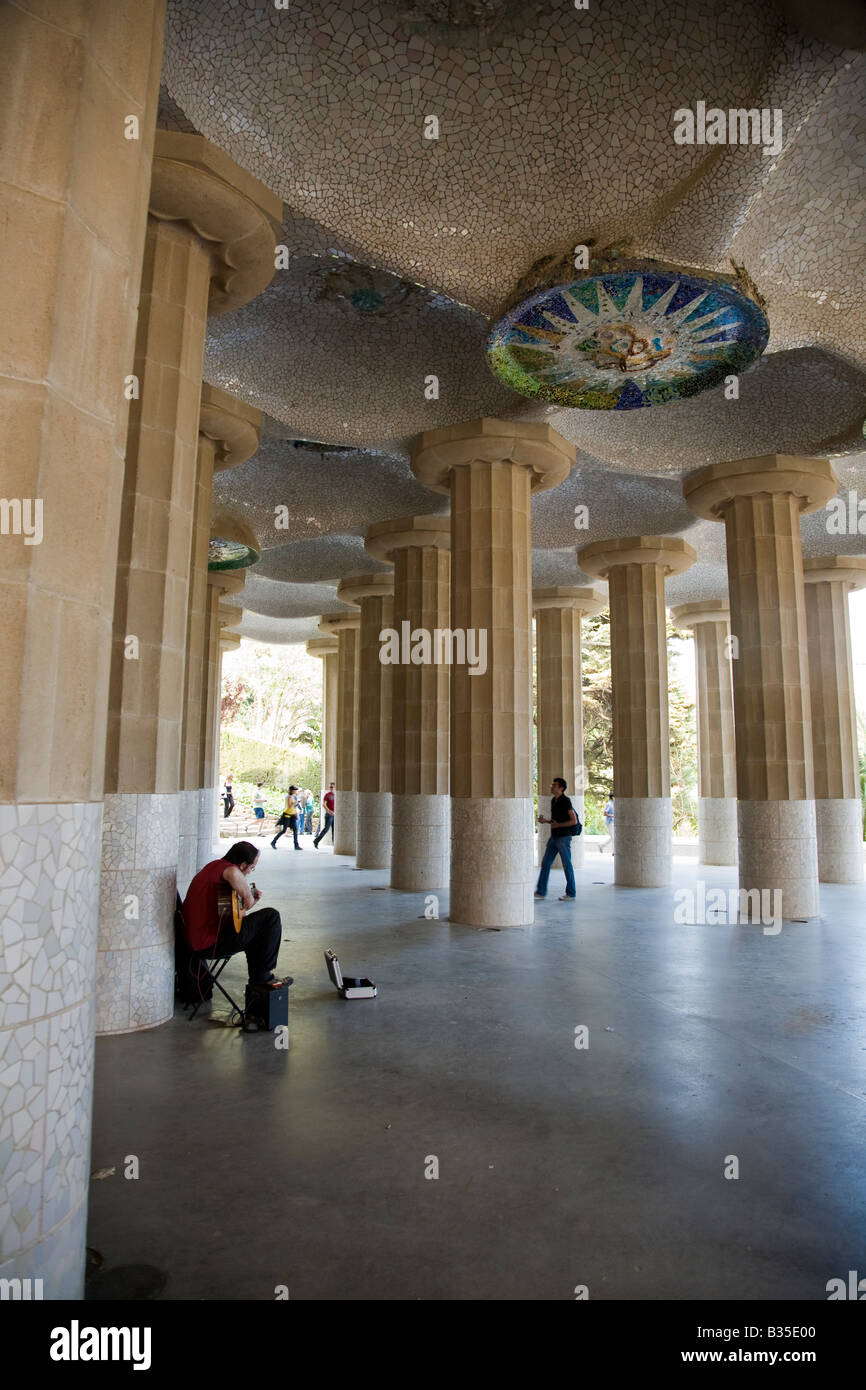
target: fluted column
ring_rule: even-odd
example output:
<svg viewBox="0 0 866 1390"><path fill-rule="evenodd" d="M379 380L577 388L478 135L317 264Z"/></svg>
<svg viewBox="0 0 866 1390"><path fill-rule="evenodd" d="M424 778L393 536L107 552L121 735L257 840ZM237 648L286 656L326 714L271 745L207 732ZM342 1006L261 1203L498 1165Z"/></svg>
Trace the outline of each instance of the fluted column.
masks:
<svg viewBox="0 0 866 1390"><path fill-rule="evenodd" d="M382 661L381 631L393 628L393 577L389 572L348 578L340 582L337 593L340 601L360 604L360 623L358 639L358 711L356 781L357 793L356 867L367 869L389 868L391 855L391 742L392 666Z"/></svg>
<svg viewBox="0 0 866 1390"><path fill-rule="evenodd" d="M273 244L283 216L278 198L201 137L159 131L156 138L134 365L140 392L130 411L119 544L106 756L106 820L103 834L97 1032L124 1032L154 1026L172 1015L174 1004L174 912L178 870L181 754L190 569L197 481L201 379L207 314L234 309L260 293L274 275Z"/></svg>
<svg viewBox="0 0 866 1390"><path fill-rule="evenodd" d="M0 975L0 1278L41 1278L46 1301L83 1298L93 1070L93 997L95 989L106 704L121 485L129 403L124 381L132 362L162 52L165 0L117 0L111 5L22 0L0 7L0 174L3 208L3 355L0 364L4 461L3 495L12 509L13 530L0 539L0 658L5 681L0 709L0 905L3 947Z"/></svg>
<svg viewBox="0 0 866 1390"><path fill-rule="evenodd" d="M179 835L177 889L183 898L198 867L201 815L213 809L213 789L206 780L205 765L213 760L208 748L209 730L207 703L208 658L208 557L211 532L212 490L213 474L237 467L255 454L258 444L262 413L218 389L205 383L202 387L198 429L197 465L189 573L180 778L178 805Z"/></svg>
<svg viewBox="0 0 866 1390"><path fill-rule="evenodd" d="M402 890L423 892L448 886L450 831L449 772L449 667L442 659L441 636L450 624L450 520L446 514L395 519L374 525L367 534L366 547L374 557L394 564L394 601L393 624L400 652L392 668L392 830L391 887Z"/></svg>
<svg viewBox="0 0 866 1390"><path fill-rule="evenodd" d="M735 741L731 668L733 649L730 640L730 609L727 599L684 604L672 610L671 617L678 627L694 630L696 664L699 863L724 865L737 863L737 815Z"/></svg>
<svg viewBox="0 0 866 1390"><path fill-rule="evenodd" d="M672 857L672 823L666 627L664 577L685 571L695 560L695 551L679 537L634 537L594 543L578 551L578 563L587 573L608 579L610 605L615 817L615 881L619 886L662 887L670 881Z"/></svg>
<svg viewBox="0 0 866 1390"><path fill-rule="evenodd" d="M581 638L582 618L600 613L607 604L605 596L595 589L558 586L533 591L533 608L535 615L537 704L537 800L540 813L548 814L552 778L562 777L580 820L584 822L584 767ZM571 838L572 864L581 867L584 857L584 841L582 836ZM550 837L549 824L539 826L539 860ZM558 858L554 867L562 869Z"/></svg>
<svg viewBox="0 0 866 1390"><path fill-rule="evenodd" d="M531 575L530 492L552 488L567 478L574 456L573 448L547 424L484 419L421 433L412 452L412 469L421 482L451 498L451 627L465 646L466 659L451 667L451 837L450 920L475 926L513 926L532 922L534 827L531 794Z"/></svg>
<svg viewBox="0 0 866 1390"><path fill-rule="evenodd" d="M327 635L336 634L338 641L337 664L337 703L335 749L335 787L334 854L354 855L356 850L357 803L357 742L358 720L358 635L360 624L360 614L337 614L322 617L319 624L320 631Z"/></svg>
<svg viewBox="0 0 866 1390"><path fill-rule="evenodd" d="M711 465L685 479L683 492L688 506L700 516L725 523L732 635L737 645L733 666L738 808L739 874L741 889L779 895L780 917L809 918L818 913L818 884L806 612L799 524L800 514L823 507L838 488L828 461L772 455Z"/></svg>
<svg viewBox="0 0 866 1390"><path fill-rule="evenodd" d="M328 789L331 782L335 782L336 756L336 734L338 679L338 658L339 642L336 635L311 639L306 643L307 653L322 660L322 733L320 807L321 797Z"/></svg>
<svg viewBox="0 0 866 1390"><path fill-rule="evenodd" d="M834 556L804 559L804 577L809 661L818 865L820 882L862 883L864 875L863 814L860 789L857 725L849 610L849 593L866 585L866 556Z"/></svg>

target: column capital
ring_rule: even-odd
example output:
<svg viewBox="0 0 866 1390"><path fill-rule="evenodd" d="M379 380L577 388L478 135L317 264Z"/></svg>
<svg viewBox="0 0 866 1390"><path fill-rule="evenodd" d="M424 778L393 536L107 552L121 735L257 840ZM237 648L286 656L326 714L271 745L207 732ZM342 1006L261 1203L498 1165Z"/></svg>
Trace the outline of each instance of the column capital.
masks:
<svg viewBox="0 0 866 1390"><path fill-rule="evenodd" d="M343 613L324 615L320 618L318 626L320 631L327 636L331 634L337 634L342 631L350 629L358 630L360 622L360 612Z"/></svg>
<svg viewBox="0 0 866 1390"><path fill-rule="evenodd" d="M283 214L281 199L202 136L157 129L154 150L149 211L156 219L186 223L212 251L211 286L208 313L222 314L243 306L263 291L275 275L274 248L281 233Z"/></svg>
<svg viewBox="0 0 866 1390"><path fill-rule="evenodd" d="M392 571L346 577L338 583L337 598L343 602L359 605L362 599L368 597L391 597L394 591L394 577Z"/></svg>
<svg viewBox="0 0 866 1390"><path fill-rule="evenodd" d="M449 476L454 468L479 463L504 462L531 470L531 487L533 491L547 490L559 485L568 475L576 457L576 449L548 424L529 421L508 421L486 417L476 420L422 432L412 448L411 467L419 482L433 491L449 494Z"/></svg>
<svg viewBox="0 0 866 1390"><path fill-rule="evenodd" d="M326 656L337 653L339 649L339 644L336 636L321 636L323 637L309 639L306 643L306 650L308 654L315 657L324 659Z"/></svg>
<svg viewBox="0 0 866 1390"><path fill-rule="evenodd" d="M446 513L437 515L425 515L397 518L376 523L368 529L365 540L365 548L374 558L391 563L397 550L412 548L425 548L450 549L451 539L450 515Z"/></svg>
<svg viewBox="0 0 866 1390"><path fill-rule="evenodd" d="M829 460L773 454L709 465L686 478L683 484L684 500L691 510L704 519L723 520L725 506L736 498L764 494L790 494L798 499L800 513L807 513L822 508L838 491L838 482Z"/></svg>
<svg viewBox="0 0 866 1390"><path fill-rule="evenodd" d="M217 612L217 617L220 628L223 633L228 629L239 626L243 619L244 608L219 602Z"/></svg>
<svg viewBox="0 0 866 1390"><path fill-rule="evenodd" d="M240 592L245 586L246 580L246 571L217 571L208 571L207 582L210 587L225 594Z"/></svg>
<svg viewBox="0 0 866 1390"><path fill-rule="evenodd" d="M534 612L543 609L573 609L578 611L584 616L594 616L607 606L608 601L605 595L600 591L590 587L577 587L556 586L546 588L534 589L532 595L532 607Z"/></svg>
<svg viewBox="0 0 866 1390"><path fill-rule="evenodd" d="M199 434L217 444L213 471L218 472L233 468L248 460L258 450L262 416L260 411L217 387L204 383L202 387L199 420Z"/></svg>
<svg viewBox="0 0 866 1390"><path fill-rule="evenodd" d="M593 577L606 578L610 571L616 567L630 564L655 565L662 567L667 575L679 574L688 569L696 560L696 551L680 537L649 536L622 538L595 542L578 550L577 557L579 566Z"/></svg>
<svg viewBox="0 0 866 1390"><path fill-rule="evenodd" d="M702 623L730 623L730 607L728 599L709 599L678 605L670 610L672 621L680 628L692 628Z"/></svg>
<svg viewBox="0 0 866 1390"><path fill-rule="evenodd" d="M848 555L828 555L830 556L805 558L803 562L803 577L806 584L824 582L844 584L850 591L866 587L866 556Z"/></svg>
<svg viewBox="0 0 866 1390"><path fill-rule="evenodd" d="M225 652L238 649L242 639L240 634L232 631L222 632L219 639L219 643L221 652Z"/></svg>

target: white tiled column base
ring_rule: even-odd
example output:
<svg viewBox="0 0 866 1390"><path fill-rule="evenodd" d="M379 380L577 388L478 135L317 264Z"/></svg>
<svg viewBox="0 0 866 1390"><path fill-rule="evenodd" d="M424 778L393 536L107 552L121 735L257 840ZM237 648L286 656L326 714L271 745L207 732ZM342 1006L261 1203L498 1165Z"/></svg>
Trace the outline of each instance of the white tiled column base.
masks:
<svg viewBox="0 0 866 1390"><path fill-rule="evenodd" d="M0 1123L0 1278L42 1278L44 1299L80 1299L83 1295L93 1076L93 995L96 972L101 803L53 804L0 806Z"/></svg>
<svg viewBox="0 0 866 1390"><path fill-rule="evenodd" d="M550 828L546 825L538 825L535 840L535 867L540 867L550 835ZM571 837L571 852L572 864L575 869L583 867L585 857L584 830L581 835ZM575 794L570 797L580 823L585 826L585 809L584 796ZM543 798L538 801L539 813L549 817L549 798ZM551 872L565 874L561 859L557 856L553 863Z"/></svg>
<svg viewBox="0 0 866 1390"><path fill-rule="evenodd" d="M381 869L390 867L392 830L391 792L357 792L356 868Z"/></svg>
<svg viewBox="0 0 866 1390"><path fill-rule="evenodd" d="M635 798L617 796L615 804L616 829L615 850L615 883L620 886L651 887L665 886L670 882L672 865L672 805L669 797Z"/></svg>
<svg viewBox="0 0 866 1390"><path fill-rule="evenodd" d="M177 890L183 898L197 869L199 826L200 790L184 790L177 794L179 831L177 861Z"/></svg>
<svg viewBox="0 0 866 1390"><path fill-rule="evenodd" d="M450 846L450 799L447 795L392 795L392 833L391 886L402 891L422 891L447 889L449 878Z"/></svg>
<svg viewBox="0 0 866 1390"><path fill-rule="evenodd" d="M96 1000L96 1033L118 1033L135 1031L156 1026L172 1016L174 1003L174 916L177 874L179 796L175 794L110 794L105 797Z"/></svg>
<svg viewBox="0 0 866 1390"><path fill-rule="evenodd" d="M520 926L532 923L534 878L533 855L533 804L530 798L451 798L451 834L450 921L473 926Z"/></svg>
<svg viewBox="0 0 866 1390"><path fill-rule="evenodd" d="M781 891L780 916L784 918L808 918L816 916L819 910L815 802L811 800L789 801L738 801L739 881L740 889Z"/></svg>
<svg viewBox="0 0 866 1390"><path fill-rule="evenodd" d="M199 792L198 833L196 873L219 854L218 817L221 807L218 788L214 787L205 787Z"/></svg>
<svg viewBox="0 0 866 1390"><path fill-rule="evenodd" d="M862 883L864 878L864 854L862 808L859 798L817 799L815 803L819 881L835 883Z"/></svg>
<svg viewBox="0 0 866 1390"><path fill-rule="evenodd" d="M354 855L356 850L356 828L357 808L355 791L335 789L334 854Z"/></svg>
<svg viewBox="0 0 866 1390"><path fill-rule="evenodd" d="M738 848L737 835L737 801L734 797L718 798L699 797L698 805L699 863L713 865L732 865L737 863Z"/></svg>

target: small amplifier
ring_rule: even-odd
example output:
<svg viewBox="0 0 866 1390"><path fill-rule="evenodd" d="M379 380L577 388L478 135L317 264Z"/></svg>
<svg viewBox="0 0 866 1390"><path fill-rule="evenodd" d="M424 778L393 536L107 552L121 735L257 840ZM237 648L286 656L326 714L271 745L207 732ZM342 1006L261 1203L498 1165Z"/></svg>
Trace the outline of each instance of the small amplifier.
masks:
<svg viewBox="0 0 866 1390"><path fill-rule="evenodd" d="M284 985L276 989L272 989L247 983L245 994L245 1015L248 1020L256 1024L261 1030L273 1031L282 1026L288 1027L289 997L289 985Z"/></svg>

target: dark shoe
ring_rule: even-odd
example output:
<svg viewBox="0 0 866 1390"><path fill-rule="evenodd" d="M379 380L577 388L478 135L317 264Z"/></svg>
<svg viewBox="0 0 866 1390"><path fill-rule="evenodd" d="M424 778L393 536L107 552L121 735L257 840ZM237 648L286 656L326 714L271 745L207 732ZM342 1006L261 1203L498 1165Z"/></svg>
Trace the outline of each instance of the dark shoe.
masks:
<svg viewBox="0 0 866 1390"><path fill-rule="evenodd" d="M277 847L275 842L271 840L270 844L272 849L276 850Z"/></svg>
<svg viewBox="0 0 866 1390"><path fill-rule="evenodd" d="M545 894L541 894L535 891L534 895L534 899L539 900L544 900L546 896Z"/></svg>

